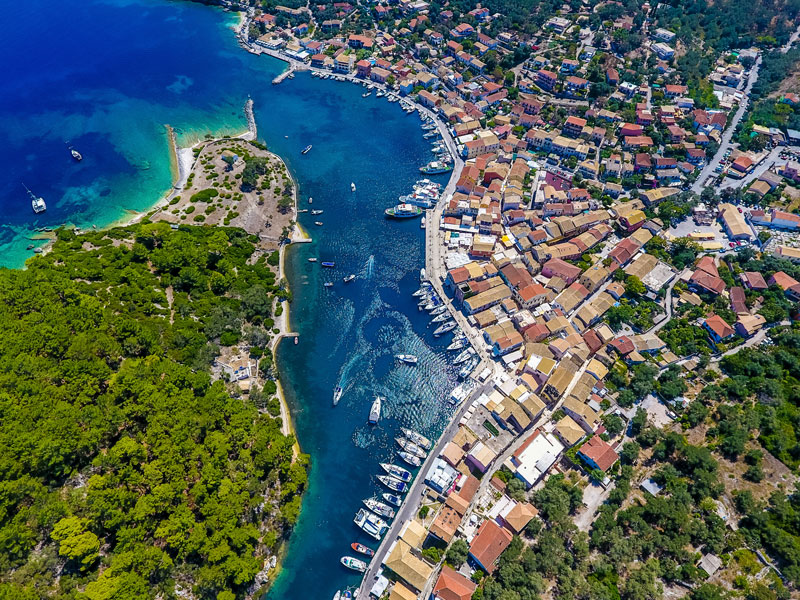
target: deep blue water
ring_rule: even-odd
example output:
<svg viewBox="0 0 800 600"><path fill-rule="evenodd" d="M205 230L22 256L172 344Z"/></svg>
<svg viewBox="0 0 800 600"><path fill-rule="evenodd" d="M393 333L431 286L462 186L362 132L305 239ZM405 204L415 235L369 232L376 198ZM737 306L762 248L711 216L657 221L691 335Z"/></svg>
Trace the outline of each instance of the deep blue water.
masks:
<svg viewBox="0 0 800 600"><path fill-rule="evenodd" d="M25 250L32 228L70 222L81 225L110 223L129 210L144 210L171 185L165 122L177 128L185 144L208 133L233 132L245 128L242 105L252 95L260 138L284 158L299 184L302 208L324 208L320 217L299 216L315 242L289 248L286 270L294 296L290 319L300 335L300 344L282 343L277 358L302 450L311 456L312 468L300 520L291 539L282 573L269 594L270 600L329 600L337 590L360 580L337 563L352 541L370 542L351 522L361 500L380 491L375 477L379 462L391 458L394 433L405 424L433 436L443 428L450 412L444 401L455 381L443 351L450 337L435 341L411 294L418 286L418 273L424 262L424 237L418 221L387 221L382 212L419 177L416 167L430 159L428 142L422 139L418 118L376 97L361 99L362 87L321 80L302 74L275 87L270 82L284 64L240 51L229 29L233 17L210 7L180 2L129 0L31 0L6 8L0 34L5 76L0 83L0 265L19 266L30 253ZM34 217L21 185L22 181L48 201L48 213ZM383 419L375 429L365 425L373 395L385 396ZM398 365L392 355L403 352L420 356L418 367ZM74 164L65 148L68 139L85 155L83 163ZM306 261L310 255L337 262L332 271ZM338 407L332 408L332 389L340 383L346 390ZM358 280L346 285L340 279L353 272ZM299 152L309 142L315 147L307 156ZM330 291L321 285L328 280L336 282Z"/></svg>

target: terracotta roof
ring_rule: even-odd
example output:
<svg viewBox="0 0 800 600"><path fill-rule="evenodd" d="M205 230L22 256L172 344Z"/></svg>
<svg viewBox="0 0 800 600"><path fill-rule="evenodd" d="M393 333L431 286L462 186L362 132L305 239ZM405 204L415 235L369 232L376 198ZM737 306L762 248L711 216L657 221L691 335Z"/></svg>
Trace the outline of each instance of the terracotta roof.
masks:
<svg viewBox="0 0 800 600"><path fill-rule="evenodd" d="M715 333L720 339L724 339L734 334L735 330L718 315L714 314L705 320L705 325Z"/></svg>
<svg viewBox="0 0 800 600"><path fill-rule="evenodd" d="M526 502L521 502L516 504L508 514L504 518L506 525L515 533L519 533L525 528L532 518L538 515L538 510L533 506Z"/></svg>
<svg viewBox="0 0 800 600"><path fill-rule="evenodd" d="M486 520L480 527L470 546L470 553L483 567L490 574L494 571L495 567L494 563L511 542L512 536L509 532L499 527L494 521Z"/></svg>
<svg viewBox="0 0 800 600"><path fill-rule="evenodd" d="M469 600L476 589L476 584L451 568L446 565L444 565L433 591L434 595L443 600Z"/></svg>
<svg viewBox="0 0 800 600"><path fill-rule="evenodd" d="M608 470L619 458L615 450L606 442L596 435L595 435L580 447L579 453L589 458L604 472Z"/></svg>

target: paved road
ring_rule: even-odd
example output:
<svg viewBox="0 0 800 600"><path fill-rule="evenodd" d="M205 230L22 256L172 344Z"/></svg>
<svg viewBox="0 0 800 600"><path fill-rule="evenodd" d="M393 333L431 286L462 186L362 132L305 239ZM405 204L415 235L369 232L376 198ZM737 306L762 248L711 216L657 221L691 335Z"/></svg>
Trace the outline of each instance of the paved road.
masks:
<svg viewBox="0 0 800 600"><path fill-rule="evenodd" d="M752 171L743 178L738 180L728 177L718 186L719 190L730 188L743 188L759 177L777 162L780 158L779 154L787 149L782 146L775 146L770 152Z"/></svg>
<svg viewBox="0 0 800 600"><path fill-rule="evenodd" d="M743 91L744 97L732 119L723 133L721 143L716 154L703 169L695 182L691 187L691 191L699 194L705 186L705 182L710 176L714 175L714 170L721 160L727 150L732 147L732 137L736 128L746 111L749 104L749 96L752 86L758 78L758 73L761 61L761 56L759 55L749 74L746 84Z"/></svg>

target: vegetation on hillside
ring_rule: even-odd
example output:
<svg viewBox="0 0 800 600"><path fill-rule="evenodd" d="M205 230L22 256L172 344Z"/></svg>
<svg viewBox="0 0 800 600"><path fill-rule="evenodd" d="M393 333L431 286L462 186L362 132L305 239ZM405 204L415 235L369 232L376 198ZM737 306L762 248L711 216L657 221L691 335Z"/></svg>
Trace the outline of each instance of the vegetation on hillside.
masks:
<svg viewBox="0 0 800 600"><path fill-rule="evenodd" d="M282 435L280 421L262 412L251 401L230 394L223 380L213 381L208 368L222 344L236 344L244 334L265 344L275 296L282 293L263 255L254 261L254 239L236 229L180 227L177 231L160 222L81 235L61 230L52 253L31 260L26 271L0 270L0 496L0 598L118 599L177 598L176 589L190 589L195 598L226 600L243 597L268 556L295 521L306 478L305 457L293 459L294 438Z"/></svg>

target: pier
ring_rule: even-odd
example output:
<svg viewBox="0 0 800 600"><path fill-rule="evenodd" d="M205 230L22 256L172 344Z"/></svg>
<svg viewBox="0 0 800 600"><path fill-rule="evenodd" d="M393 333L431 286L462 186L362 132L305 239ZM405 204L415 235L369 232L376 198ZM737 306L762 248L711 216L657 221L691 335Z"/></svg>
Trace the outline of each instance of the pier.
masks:
<svg viewBox="0 0 800 600"><path fill-rule="evenodd" d="M288 77L294 73L294 66L290 63L290 67L272 80L272 84L275 85L279 84L283 81Z"/></svg>

